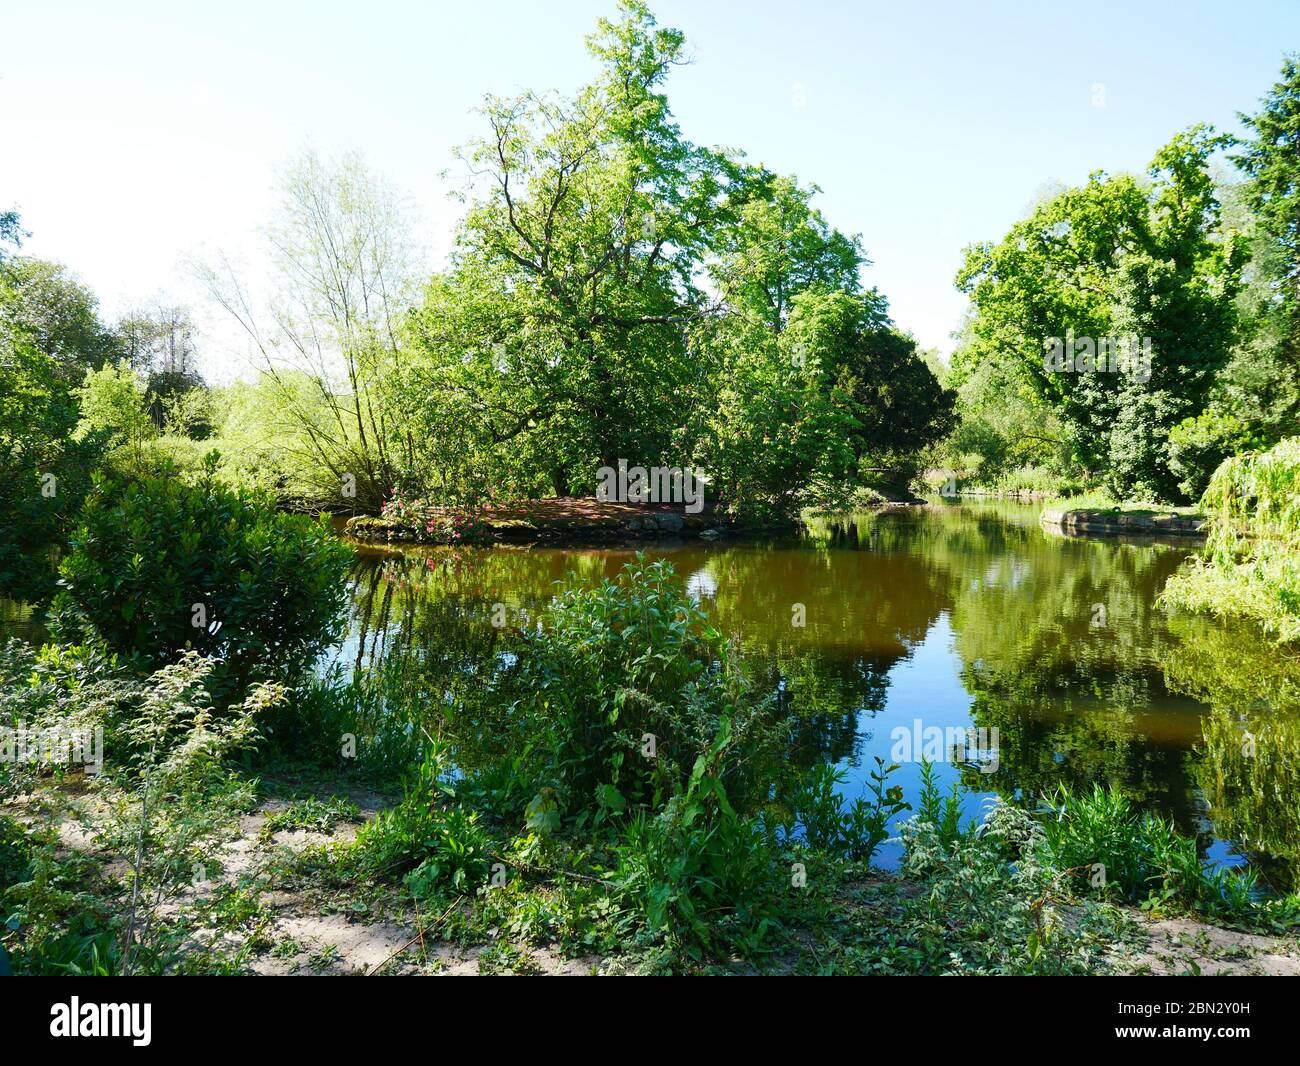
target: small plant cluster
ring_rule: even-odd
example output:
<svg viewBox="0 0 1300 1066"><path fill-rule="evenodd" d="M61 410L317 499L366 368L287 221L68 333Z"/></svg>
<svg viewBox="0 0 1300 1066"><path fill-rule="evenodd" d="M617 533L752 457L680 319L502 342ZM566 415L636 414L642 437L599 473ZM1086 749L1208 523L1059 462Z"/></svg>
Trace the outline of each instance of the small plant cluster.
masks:
<svg viewBox="0 0 1300 1066"><path fill-rule="evenodd" d="M1149 812L1139 812L1123 794L1097 786L1089 793L1076 794L1062 788L1044 799L1039 815L1042 861L1058 870L1065 871L1079 891L1096 897L1135 903L1150 911L1197 913L1263 927L1285 926L1300 921L1300 895L1264 899L1256 873L1248 868L1209 868L1201 861L1196 839L1180 835L1171 823Z"/></svg>
<svg viewBox="0 0 1300 1066"><path fill-rule="evenodd" d="M96 825L96 838L108 853L125 859L125 875L110 876L95 859L80 853L64 854L51 809L46 823L26 827L9 818L0 823L0 864L5 874L0 900L7 922L3 945L19 973L177 973L195 965L210 970L222 951L195 941L195 927L175 915L174 903L218 871L214 852L252 801L251 786L228 767L230 757L255 742L257 717L283 697L279 686L256 685L240 704L216 710L205 683L215 664L190 651L146 680L123 674L84 680L11 646L4 655L0 692L0 718L40 711L45 718L91 721L105 730L110 755L93 784L95 795L108 812ZM7 764L0 764L0 786L15 771Z"/></svg>
<svg viewBox="0 0 1300 1066"><path fill-rule="evenodd" d="M437 506L426 500L396 495L382 504L381 516L403 527L415 541L450 546L488 543L491 539L490 528L479 512L470 508L455 506Z"/></svg>

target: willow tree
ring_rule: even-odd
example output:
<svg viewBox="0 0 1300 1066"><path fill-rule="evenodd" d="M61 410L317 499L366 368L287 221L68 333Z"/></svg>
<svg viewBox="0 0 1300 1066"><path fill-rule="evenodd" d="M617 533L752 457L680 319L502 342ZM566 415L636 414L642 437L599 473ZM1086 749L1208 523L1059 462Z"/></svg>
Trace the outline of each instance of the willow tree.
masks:
<svg viewBox="0 0 1300 1066"><path fill-rule="evenodd" d="M279 399L278 429L303 491L317 499L375 510L414 461L415 443L395 416L389 385L403 373L402 319L410 306L414 273L408 221L400 196L354 153L331 163L308 151L282 174L277 218L265 233L273 269L265 301L258 301L227 260L197 268L211 295L238 323L257 352L263 379ZM313 384L313 393L305 398L299 384L305 379Z"/></svg>

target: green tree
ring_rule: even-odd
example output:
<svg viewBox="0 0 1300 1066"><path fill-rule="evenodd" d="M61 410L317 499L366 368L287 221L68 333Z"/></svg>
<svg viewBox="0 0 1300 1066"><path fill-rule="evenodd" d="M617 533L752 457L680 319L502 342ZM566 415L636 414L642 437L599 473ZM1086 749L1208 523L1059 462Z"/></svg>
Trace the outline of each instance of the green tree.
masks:
<svg viewBox="0 0 1300 1066"><path fill-rule="evenodd" d="M37 349L54 361L61 377L78 385L88 369L97 369L116 356L118 349L115 334L99 319L97 299L88 288L70 276L66 268L60 264L34 258L18 256L5 259L2 269L11 291L0 312L9 328L22 330Z"/></svg>
<svg viewBox="0 0 1300 1066"><path fill-rule="evenodd" d="M1209 157L1226 143L1203 126L1179 134L1155 155L1146 184L1131 176L1095 173L1084 186L1059 193L1040 204L1000 242L970 246L956 283L971 296L975 312L968 361L1008 360L1061 421L1074 456L1119 495L1182 499L1181 479L1170 463L1169 436L1174 427L1204 410L1218 374L1231 353L1238 326L1232 298L1238 289L1245 248L1238 235L1221 233L1220 208L1208 170ZM1118 340L1119 357L1106 353L1112 339Z"/></svg>
<svg viewBox="0 0 1300 1066"><path fill-rule="evenodd" d="M279 390L280 427L290 431L299 485L309 501L377 510L403 472L413 469L415 438L390 397L390 385L403 377L402 321L410 304L413 273L408 236L410 227L401 197L354 153L332 162L308 151L282 174L277 220L267 231L274 278L274 295L266 306L259 306L228 261L197 265L196 271L211 296L245 332L262 360L262 385ZM305 378L312 386L306 397L297 385Z"/></svg>
<svg viewBox="0 0 1300 1066"><path fill-rule="evenodd" d="M1281 80L1274 85L1256 114L1239 116L1253 135L1234 158L1246 181L1231 193L1242 201L1243 225L1251 227L1251 254L1243 297L1245 334L1227 374L1220 405L1223 419L1235 417L1243 421L1254 444L1267 447L1285 437L1300 434L1300 62L1292 55L1284 60Z"/></svg>
<svg viewBox="0 0 1300 1066"><path fill-rule="evenodd" d="M84 383L74 394L81 415L76 432L78 438L95 435L109 447L123 449L133 471L140 471L143 444L158 433L146 408L146 392L135 372L125 360L87 373Z"/></svg>
<svg viewBox="0 0 1300 1066"><path fill-rule="evenodd" d="M27 602L41 602L53 593L56 578L52 550L65 538L89 486L89 473L102 446L98 435L73 438L79 411L60 360L38 347L25 323L26 310L8 272L15 260L0 255L0 594ZM0 217L0 254L5 243L15 246L22 235L15 212Z"/></svg>
<svg viewBox="0 0 1300 1066"><path fill-rule="evenodd" d="M682 55L683 39L679 31L659 28L642 3L624 3L620 23L602 21L587 45L602 67L597 79L568 100L529 92L513 99L489 98L481 111L490 131L461 152L478 190L460 231L451 270L430 285L415 331L427 358L409 383L416 394L435 398L427 416L435 425L460 425L472 439L459 458L485 472L498 468L542 470L547 488L560 495L595 487L597 467L625 458L631 463L670 464L684 396L696 394L699 367L686 348L686 327L711 309L698 283L698 268L734 207L725 193L737 166L723 155L693 146L682 137L659 87ZM506 487L536 489L509 473Z"/></svg>

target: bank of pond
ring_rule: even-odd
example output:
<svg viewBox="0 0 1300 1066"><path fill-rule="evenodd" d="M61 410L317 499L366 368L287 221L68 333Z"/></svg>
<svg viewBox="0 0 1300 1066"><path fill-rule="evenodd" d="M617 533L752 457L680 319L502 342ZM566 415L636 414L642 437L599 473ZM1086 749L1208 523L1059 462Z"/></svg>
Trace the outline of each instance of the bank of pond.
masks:
<svg viewBox="0 0 1300 1066"><path fill-rule="evenodd" d="M98 722L110 768L92 782L73 767L34 765L6 791L0 862L16 924L3 943L20 967L144 972L566 971L633 972L1182 972L1237 963L1290 973L1300 896L1300 662L1247 627L1165 608L1159 596L1190 548L1051 535L1035 502L943 500L925 506L813 517L793 533L690 541L673 535L584 548L352 543L339 626L302 674L230 678L201 656L139 670L84 648L6 649L7 712L46 723ZM1193 921L1229 930L1220 958L1155 951L1152 922ZM163 824L147 823L158 863L114 867L161 801ZM135 884L153 889L151 922L122 917ZM204 717L212 692L239 709ZM69 852L74 812L91 830Z"/></svg>

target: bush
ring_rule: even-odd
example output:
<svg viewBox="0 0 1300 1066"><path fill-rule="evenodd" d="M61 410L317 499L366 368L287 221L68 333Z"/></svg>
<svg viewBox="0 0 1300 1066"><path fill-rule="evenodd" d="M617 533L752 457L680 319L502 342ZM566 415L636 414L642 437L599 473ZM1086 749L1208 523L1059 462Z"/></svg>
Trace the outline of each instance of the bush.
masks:
<svg viewBox="0 0 1300 1066"><path fill-rule="evenodd" d="M724 719L714 740L699 757L683 792L671 797L654 816L639 810L629 819L617 851L616 883L620 894L641 914L651 934L670 934L687 953L698 956L699 950L738 950L747 955L760 951L767 932L779 924L777 854L756 818L745 818L730 804L722 779L728 759L735 757L730 723Z"/></svg>
<svg viewBox="0 0 1300 1066"><path fill-rule="evenodd" d="M671 564L637 559L614 582L606 581L594 589L571 586L555 596L538 630L525 632L521 674L522 696L511 706L509 725L549 783L564 814L613 815L635 805L656 806L683 789L698 757L709 749L724 719L730 721L733 740L747 755L727 769L727 789L744 807L763 789L759 779L765 754L773 754L780 732L768 719L769 702L756 695L733 649L676 581Z"/></svg>
<svg viewBox="0 0 1300 1066"><path fill-rule="evenodd" d="M431 897L447 886L462 893L486 881L492 845L486 830L480 825L477 814L456 805L456 791L447 774L445 748L431 743L408 785L401 804L382 813L362 828L355 843L362 866L376 873L410 871L405 881L411 893L420 899Z"/></svg>
<svg viewBox="0 0 1300 1066"><path fill-rule="evenodd" d="M350 550L321 522L277 512L265 496L228 489L215 480L215 453L197 485L154 478L130 485L99 479L82 511L81 521L61 570L65 590L57 600L53 627L60 638L97 638L112 651L137 658L146 670L173 660L186 647L224 660L223 677L243 684L255 677L292 673L310 665L339 633Z"/></svg>

